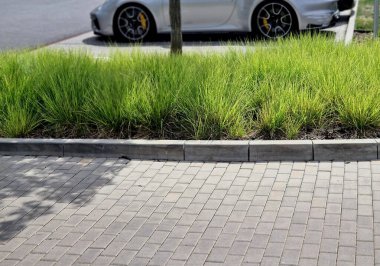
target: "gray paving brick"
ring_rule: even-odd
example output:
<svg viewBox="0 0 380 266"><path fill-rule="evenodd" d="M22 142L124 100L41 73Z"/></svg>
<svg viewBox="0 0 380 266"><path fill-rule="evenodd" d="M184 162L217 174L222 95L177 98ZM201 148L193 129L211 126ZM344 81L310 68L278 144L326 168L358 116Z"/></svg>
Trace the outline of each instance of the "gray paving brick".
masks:
<svg viewBox="0 0 380 266"><path fill-rule="evenodd" d="M100 235L92 245L91 243L91 248L98 249L106 249L109 244L110 243L114 240L115 236L111 235Z"/></svg>
<svg viewBox="0 0 380 266"><path fill-rule="evenodd" d="M42 258L43 256L43 254L35 254L29 253L24 259L17 264L20 265L28 266L37 264ZM2 260L1 258L0 261Z"/></svg>
<svg viewBox="0 0 380 266"><path fill-rule="evenodd" d="M93 243L92 241L88 241L78 240L66 253L67 254L76 255L80 255Z"/></svg>
<svg viewBox="0 0 380 266"><path fill-rule="evenodd" d="M281 264L288 265L297 265L300 257L300 250L297 250L285 249L281 257Z"/></svg>
<svg viewBox="0 0 380 266"><path fill-rule="evenodd" d="M265 249L255 249L249 248L251 249L248 249L247 253L243 261L249 263L260 263L264 255Z"/></svg>
<svg viewBox="0 0 380 266"><path fill-rule="evenodd" d="M69 233L67 236L60 241L59 240L58 245L62 246L71 247L84 235L80 233Z"/></svg>
<svg viewBox="0 0 380 266"><path fill-rule="evenodd" d="M208 227L205 231L202 237L202 239L215 240L215 242L218 238L222 230L221 228L214 228Z"/></svg>
<svg viewBox="0 0 380 266"><path fill-rule="evenodd" d="M144 245L137 254L136 256L140 258L146 258L150 259L153 258L154 254L156 253L160 246L159 244L148 244L148 243Z"/></svg>
<svg viewBox="0 0 380 266"><path fill-rule="evenodd" d="M338 260L345 261L354 262L355 260L355 248L353 247L339 247L338 252Z"/></svg>
<svg viewBox="0 0 380 266"><path fill-rule="evenodd" d="M23 245L19 247L14 251L7 256L6 259L11 260L21 260L25 258L36 246L34 245Z"/></svg>
<svg viewBox="0 0 380 266"><path fill-rule="evenodd" d="M250 242L251 243L250 246L254 248L264 248L266 247L270 237L270 236L268 233L267 235L255 234Z"/></svg>
<svg viewBox="0 0 380 266"><path fill-rule="evenodd" d="M46 213L28 222L20 233L5 244L0 243L0 262L10 264L19 262L23 265L43 264L72 265L92 264L102 265L117 264L182 265L285 265L366 265L380 264L380 201L379 162L319 162L297 163L289 162L216 164L176 162L132 161L127 163L112 159L50 158L0 157L0 172L5 163L12 171L7 171L7 176L15 175L26 183L27 178L50 179L47 183L56 191L48 196ZM3 213L16 210L25 202L34 201L43 202L46 188L35 183L32 187L20 184L13 195L4 194L0 207ZM15 189L14 185L6 179L0 179L0 194L6 189ZM21 159L22 165L15 166Z"/></svg>
<svg viewBox="0 0 380 266"><path fill-rule="evenodd" d="M182 239L181 245L188 246L193 246L195 247L202 235L202 233L194 233L190 232L188 233L187 233L183 240Z"/></svg>
<svg viewBox="0 0 380 266"><path fill-rule="evenodd" d="M150 265L165 265L172 255L174 253L168 252L162 252L158 251L153 257L150 261L149 264Z"/></svg>
<svg viewBox="0 0 380 266"><path fill-rule="evenodd" d="M120 265L127 265L130 263L137 253L137 251L127 250L122 250L119 254L112 262L113 264Z"/></svg>
<svg viewBox="0 0 380 266"><path fill-rule="evenodd" d="M317 265L318 261L315 259L305 258L301 258L298 265L306 266L309 265L307 266L312 266Z"/></svg>
<svg viewBox="0 0 380 266"><path fill-rule="evenodd" d="M192 252L194 249L194 247L190 246L184 246L180 245L175 251L172 257L171 258L175 260L182 260L186 261L190 256Z"/></svg>
<svg viewBox="0 0 380 266"><path fill-rule="evenodd" d="M250 242L236 241L235 241L231 247L229 251L229 255L227 256L233 255L237 255L244 256L249 248Z"/></svg>
<svg viewBox="0 0 380 266"><path fill-rule="evenodd" d="M47 254L41 259L49 261L54 261L58 262L62 256L64 256L69 248L67 247L56 246Z"/></svg>
<svg viewBox="0 0 380 266"><path fill-rule="evenodd" d="M104 266L102 265L106 266L111 264L111 262L115 259L112 257L102 256L98 256L94 262L93 261L92 265L97 265Z"/></svg>
<svg viewBox="0 0 380 266"><path fill-rule="evenodd" d="M101 253L104 250L100 249L89 248L78 258L77 262L80 263L89 264L93 263L96 259Z"/></svg>
<svg viewBox="0 0 380 266"><path fill-rule="evenodd" d="M161 251L168 252L174 252L177 248L181 242L183 240L179 238L167 238L163 244L161 246L159 250Z"/></svg>
<svg viewBox="0 0 380 266"><path fill-rule="evenodd" d="M282 243L273 243L269 242L265 250L264 256L265 255L267 257L281 257L282 252L284 247L284 244Z"/></svg>
<svg viewBox="0 0 380 266"><path fill-rule="evenodd" d="M358 255L360 256L356 256L356 264L359 265L374 265L374 256L362 256Z"/></svg>
<svg viewBox="0 0 380 266"><path fill-rule="evenodd" d="M49 240L49 239L44 241L40 244L34 249L33 248L32 253L40 253L47 254L50 250L56 246L59 241L57 240Z"/></svg>
<svg viewBox="0 0 380 266"><path fill-rule="evenodd" d="M194 253L205 254L209 254L215 244L216 241L212 240L203 239L199 240L197 245L194 250Z"/></svg>
<svg viewBox="0 0 380 266"><path fill-rule="evenodd" d="M135 236L131 238L131 239L125 247L125 249L129 250L133 250L138 251L142 248L147 241L148 239L148 237Z"/></svg>

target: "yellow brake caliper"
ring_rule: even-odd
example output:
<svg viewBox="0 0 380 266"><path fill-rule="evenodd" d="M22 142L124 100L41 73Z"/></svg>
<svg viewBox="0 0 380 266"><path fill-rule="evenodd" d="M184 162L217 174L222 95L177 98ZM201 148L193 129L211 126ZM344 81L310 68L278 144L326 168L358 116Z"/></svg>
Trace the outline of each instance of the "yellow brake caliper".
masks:
<svg viewBox="0 0 380 266"><path fill-rule="evenodd" d="M269 26L268 19L264 18L263 17L263 21L264 27L268 30L269 30Z"/></svg>
<svg viewBox="0 0 380 266"><path fill-rule="evenodd" d="M142 28L145 30L147 29L147 20L142 12L139 14L139 18L141 23Z"/></svg>

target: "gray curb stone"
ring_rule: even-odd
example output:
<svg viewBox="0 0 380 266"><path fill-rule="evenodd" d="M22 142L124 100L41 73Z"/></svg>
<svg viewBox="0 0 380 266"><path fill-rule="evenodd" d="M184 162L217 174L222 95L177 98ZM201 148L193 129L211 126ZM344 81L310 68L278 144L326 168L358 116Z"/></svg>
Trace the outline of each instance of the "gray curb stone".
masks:
<svg viewBox="0 0 380 266"><path fill-rule="evenodd" d="M249 159L248 152L249 146L249 141L185 141L185 161L213 161L236 162L247 162Z"/></svg>
<svg viewBox="0 0 380 266"><path fill-rule="evenodd" d="M350 160L355 161L374 160L378 159L378 149L376 140L370 139L357 139L353 140L313 140L314 154L314 160L319 161L325 160L328 161L332 160L337 161L348 161Z"/></svg>
<svg viewBox="0 0 380 266"><path fill-rule="evenodd" d="M64 147L64 156L83 156L114 157L123 157L133 159L139 159L173 160L177 161L184 160L184 141L149 140L66 140Z"/></svg>
<svg viewBox="0 0 380 266"><path fill-rule="evenodd" d="M310 140L300 140L288 141L284 140L272 141L266 141L259 140L255 141L250 141L250 161L305 161L309 161L313 160L313 142Z"/></svg>
<svg viewBox="0 0 380 266"><path fill-rule="evenodd" d="M47 156L63 156L63 147L65 142L64 140L48 139L20 139L0 138L0 155L20 155L24 156L24 155Z"/></svg>
<svg viewBox="0 0 380 266"><path fill-rule="evenodd" d="M378 149L380 139L344 140L324 140L304 141L300 140L292 141L209 141L135 140L112 140L70 139L14 139L0 138L0 155L60 156L94 157L123 157L131 159L190 161L212 161L235 162L260 161L350 161L376 160L379 158Z"/></svg>

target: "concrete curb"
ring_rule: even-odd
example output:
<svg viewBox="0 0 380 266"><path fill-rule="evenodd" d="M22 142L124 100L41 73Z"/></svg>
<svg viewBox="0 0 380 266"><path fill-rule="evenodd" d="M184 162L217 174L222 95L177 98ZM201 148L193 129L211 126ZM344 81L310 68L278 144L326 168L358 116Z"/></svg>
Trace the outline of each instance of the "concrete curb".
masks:
<svg viewBox="0 0 380 266"><path fill-rule="evenodd" d="M347 27L345 39L344 41L346 45L350 44L352 42L354 33L356 20L358 7L359 3L359 0L356 0L356 4L354 8L351 10L351 14Z"/></svg>
<svg viewBox="0 0 380 266"><path fill-rule="evenodd" d="M249 161L249 141L186 141L184 151L186 161L214 161L237 162L245 162Z"/></svg>
<svg viewBox="0 0 380 266"><path fill-rule="evenodd" d="M311 140L304 140L284 141L278 140L280 141L250 141L250 161L313 161L313 144Z"/></svg>
<svg viewBox="0 0 380 266"><path fill-rule="evenodd" d="M262 161L352 161L375 160L380 159L378 150L380 139L331 140L264 141L260 140L246 141L194 141L172 140L123 140L79 139L12 139L2 138L0 142L0 155L40 156L101 157L122 157L130 159L189 161L214 161L237 162Z"/></svg>

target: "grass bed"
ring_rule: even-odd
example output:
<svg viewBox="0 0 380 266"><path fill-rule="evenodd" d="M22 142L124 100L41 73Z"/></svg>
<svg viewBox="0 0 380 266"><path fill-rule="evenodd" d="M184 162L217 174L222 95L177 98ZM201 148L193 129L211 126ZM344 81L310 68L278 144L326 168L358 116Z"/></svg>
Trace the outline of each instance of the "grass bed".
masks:
<svg viewBox="0 0 380 266"><path fill-rule="evenodd" d="M189 54L181 56L136 53L130 54L114 54L110 60L96 59L84 53L64 52L46 50L35 52L13 52L0 54L0 137L128 138L183 139L237 139L258 138L275 139L361 137L377 135L380 125L380 56L380 41L366 41L346 47L322 36L304 36L266 44L256 44L254 50L245 52L231 51L225 54Z"/></svg>
<svg viewBox="0 0 380 266"><path fill-rule="evenodd" d="M373 27L374 23L373 21L374 15L374 0L359 0L358 12L356 20L356 30L365 31L373 31Z"/></svg>

